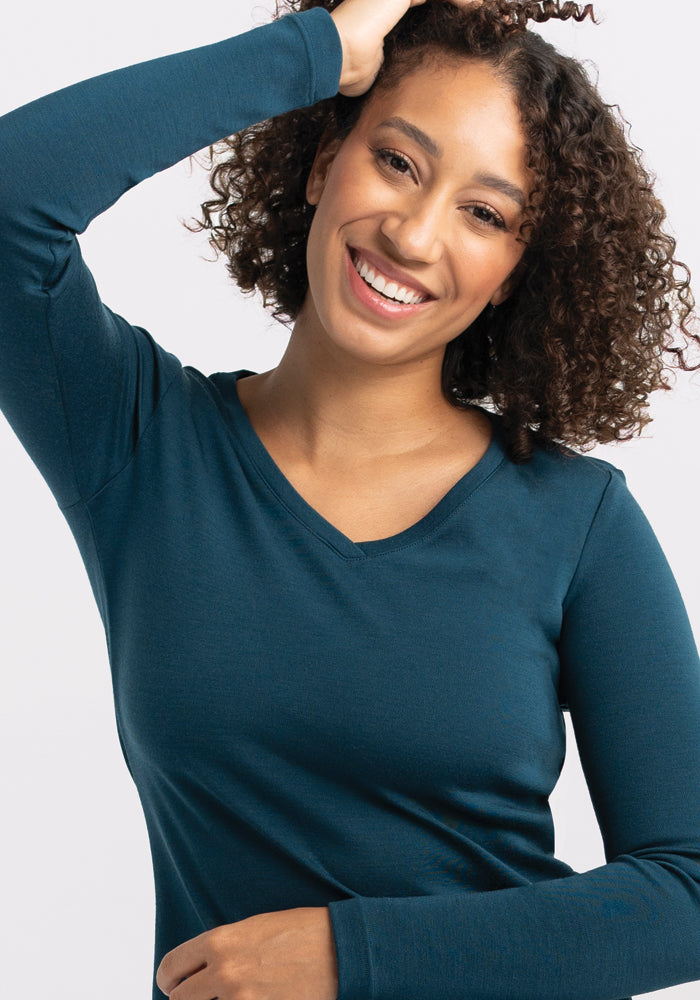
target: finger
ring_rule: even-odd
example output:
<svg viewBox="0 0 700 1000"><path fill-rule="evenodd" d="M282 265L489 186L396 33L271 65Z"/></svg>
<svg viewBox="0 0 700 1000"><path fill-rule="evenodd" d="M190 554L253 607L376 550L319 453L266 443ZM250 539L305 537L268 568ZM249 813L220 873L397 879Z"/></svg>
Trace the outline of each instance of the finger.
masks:
<svg viewBox="0 0 700 1000"><path fill-rule="evenodd" d="M352 0L356 5L354 12L361 17L367 26L372 28L373 32L383 39L389 33L402 18L406 12L413 3L402 0L384 0L380 3L375 0Z"/></svg>
<svg viewBox="0 0 700 1000"><path fill-rule="evenodd" d="M188 977L175 987L169 995L171 1000L216 1000L224 995L221 982L217 981L210 968L205 968Z"/></svg>
<svg viewBox="0 0 700 1000"><path fill-rule="evenodd" d="M156 982L160 990L168 996L182 981L198 972L206 966L207 960L204 950L204 934L189 940L167 953L162 960L156 973Z"/></svg>

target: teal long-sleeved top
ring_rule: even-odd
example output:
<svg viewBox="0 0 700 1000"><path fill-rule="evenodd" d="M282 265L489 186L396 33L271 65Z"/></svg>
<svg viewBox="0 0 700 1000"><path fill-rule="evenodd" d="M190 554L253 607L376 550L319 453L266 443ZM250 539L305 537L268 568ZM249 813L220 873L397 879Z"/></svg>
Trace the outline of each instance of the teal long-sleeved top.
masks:
<svg viewBox="0 0 700 1000"><path fill-rule="evenodd" d="M281 473L247 419L235 387L246 370L205 375L182 362L102 302L75 235L138 182L246 126L336 94L341 68L340 39L328 11L316 7L216 43L106 73L31 102L0 118L0 400L4 414L47 482L79 545L105 629L120 742L146 816L156 889L155 969L166 952L207 929L258 913L303 906L329 906L339 970L339 1000L611 1000L700 979L700 661L682 596L653 530L618 469L601 459L538 449L531 462L516 466L505 455L500 416L489 413L494 435L485 456L419 522L391 537L355 543L316 512ZM568 708L604 844L606 864L580 873L555 857L550 798L566 754L563 708Z"/></svg>

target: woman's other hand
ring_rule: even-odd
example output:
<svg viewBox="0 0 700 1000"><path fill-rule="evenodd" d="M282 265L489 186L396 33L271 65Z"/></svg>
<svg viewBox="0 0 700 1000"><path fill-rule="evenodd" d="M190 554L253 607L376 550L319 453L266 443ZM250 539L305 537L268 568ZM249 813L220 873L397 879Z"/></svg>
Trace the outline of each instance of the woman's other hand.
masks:
<svg viewBox="0 0 700 1000"><path fill-rule="evenodd" d="M250 1000L336 1000L339 987L335 946L329 909L325 906L296 908L258 914L234 923L217 927L185 942L165 955L156 973L157 987L173 1000L232 1000L244 996Z"/></svg>
<svg viewBox="0 0 700 1000"><path fill-rule="evenodd" d="M331 14L341 39L343 55L339 92L344 96L355 97L365 93L373 84L381 68L384 56L383 49L384 39L411 7L421 5L426 0L344 0ZM482 2L482 0L444 0L461 9Z"/></svg>

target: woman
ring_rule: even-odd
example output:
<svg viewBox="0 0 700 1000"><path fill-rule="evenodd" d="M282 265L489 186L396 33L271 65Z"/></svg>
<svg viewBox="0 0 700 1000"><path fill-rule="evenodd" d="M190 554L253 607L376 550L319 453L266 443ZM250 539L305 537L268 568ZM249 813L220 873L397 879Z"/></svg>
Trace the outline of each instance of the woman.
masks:
<svg viewBox="0 0 700 1000"><path fill-rule="evenodd" d="M143 804L155 869L157 914L154 994L177 1000L492 997L615 999L700 978L700 663L679 589L649 524L615 466L568 450L642 424L638 395L659 386L658 358L673 317L687 337L692 296L672 267L673 242L659 231L659 208L604 108L575 65L523 36L535 5L345 1L304 10L225 42L106 74L17 109L0 121L7 165L0 196L2 408L49 484L77 540L108 635L120 740ZM278 122L257 146L240 213L218 232L244 287L246 269L296 322L285 356L273 372L201 375L101 303L74 236L130 186L220 138L276 116L318 106L320 111ZM564 755L562 705L569 707L609 863L580 874L555 858L548 804ZM289 174L290 142L313 154L296 217L270 179ZM420 59L420 42L441 28L456 44ZM260 222L254 179L278 213ZM338 129L322 106L339 93L356 105L340 100ZM491 394L502 416L475 405ZM226 184L236 193L236 156Z"/></svg>

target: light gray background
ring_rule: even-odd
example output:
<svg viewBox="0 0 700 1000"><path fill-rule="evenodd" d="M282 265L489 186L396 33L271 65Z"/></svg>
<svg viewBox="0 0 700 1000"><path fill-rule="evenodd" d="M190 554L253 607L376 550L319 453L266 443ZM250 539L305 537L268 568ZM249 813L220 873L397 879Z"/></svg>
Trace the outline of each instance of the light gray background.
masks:
<svg viewBox="0 0 700 1000"><path fill-rule="evenodd" d="M0 835L2 996L63 1000L144 1000L150 996L154 903L146 829L137 795L121 755L115 727L106 648L99 616L74 541L47 487L0 415L2 487L0 494L0 745L3 818ZM211 263L205 234L189 235L177 220L191 217L209 194L205 171L184 161L133 189L91 225L79 241L106 304L148 330L168 349L205 372L245 368L261 372L277 365L289 335L264 312L259 298L245 299L225 274L223 262ZM601 26L551 23L539 30L562 49L598 66L600 90L607 102L619 104L651 169L679 244L678 255L700 276L700 217L696 17L691 0L675 2L662 17L656 0L604 0L595 8L605 19ZM117 6L89 0L36 0L4 9L0 48L0 113L79 80L137 62L216 41L270 20L274 2L211 0L197 5L179 0L122 0ZM700 375L678 374L675 391L652 396L654 421L639 440L590 452L619 465L652 525L674 571L698 639L700 635L700 589L697 499L700 482ZM605 862L602 845L567 714L568 751L563 773L552 797L558 855L582 872ZM685 984L647 995L663 1000L697 1000L699 984Z"/></svg>

